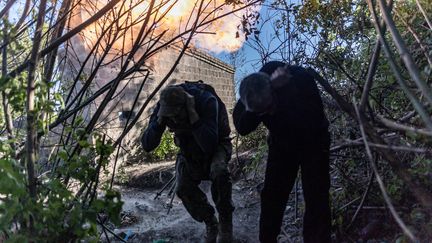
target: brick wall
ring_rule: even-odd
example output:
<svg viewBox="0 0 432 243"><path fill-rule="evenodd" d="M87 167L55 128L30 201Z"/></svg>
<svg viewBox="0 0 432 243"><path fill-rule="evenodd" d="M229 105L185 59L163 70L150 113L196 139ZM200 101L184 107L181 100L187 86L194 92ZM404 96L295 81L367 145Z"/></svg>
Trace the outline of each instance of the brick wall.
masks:
<svg viewBox="0 0 432 243"><path fill-rule="evenodd" d="M166 84L171 84L174 79L178 82L202 80L213 86L226 105L229 113L232 109L235 101L234 82L234 68L220 60L198 50L194 48L190 48L181 59L174 72ZM126 80L122 80L116 92L115 97L104 110L95 129L105 132L110 139L116 139L124 129L125 119L121 118L123 114L131 112L133 103L143 79L144 73L137 72ZM145 62L145 66L151 69L151 74L139 96L138 102L132 112L136 113L154 89L166 75L173 65L178 57L180 50L177 46L171 46L160 51ZM65 90L69 89L80 68L82 62L87 58L89 47L84 44L85 36L76 35L68 42L69 48L60 50L59 55L66 60L63 67L63 79ZM149 117L160 95L156 95L138 122L123 140L121 159L125 159L127 154L134 154L140 145L138 140L146 126ZM86 94L87 97L116 77L120 67L119 60L102 65L92 83L90 93ZM85 67L81 78L74 88L75 95L81 88L83 83L90 74L93 66L99 60L91 58ZM81 114L85 120L89 121L103 99L102 95L82 110ZM81 14L73 15L73 23L82 23ZM107 60L114 58L111 53L107 55Z"/></svg>
<svg viewBox="0 0 432 243"><path fill-rule="evenodd" d="M178 82L203 80L204 82L213 86L220 97L225 103L229 113L232 109L235 101L234 80L234 69L229 65L207 54L195 49L189 49L182 58L175 70L166 83L171 85L174 80ZM128 80L123 80L118 87L115 97L104 111L99 119L97 129L104 131L110 138L115 139L120 135L124 128L125 119L121 119L121 114L130 112L135 98L138 93L144 74L137 73ZM143 90L139 96L138 102L133 111L136 114L141 106L147 99L149 95L165 76L174 64L180 52L178 48L174 47L170 47L163 50L152 57L146 62L146 66L152 70L149 80L145 83ZM135 153L139 146L139 139L147 124L148 118L152 111L156 102L160 98L158 93L149 105L137 124L128 134L124 139L122 155ZM93 92L107 83L117 76L119 69L119 64L114 62L102 67L98 72L95 78L92 88ZM66 71L65 80L71 81L76 74L80 61L84 60L87 54L80 46L79 49L83 52L72 58ZM98 107L104 97L102 95L86 108L83 113L85 119L89 119ZM86 76L89 76L90 66L85 69ZM79 83L76 88L77 91L81 88L82 84ZM120 156L124 159L126 156Z"/></svg>

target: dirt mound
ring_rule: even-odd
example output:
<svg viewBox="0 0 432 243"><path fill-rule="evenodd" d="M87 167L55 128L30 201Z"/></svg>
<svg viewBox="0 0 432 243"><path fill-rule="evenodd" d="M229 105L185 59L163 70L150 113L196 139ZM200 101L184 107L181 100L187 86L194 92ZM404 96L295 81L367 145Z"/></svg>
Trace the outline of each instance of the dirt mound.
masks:
<svg viewBox="0 0 432 243"><path fill-rule="evenodd" d="M156 163L137 165L132 166L124 168L127 175L126 181L118 184L128 187L146 189L155 189L163 187L174 175L175 167L174 169L175 163L173 160L169 162Z"/></svg>

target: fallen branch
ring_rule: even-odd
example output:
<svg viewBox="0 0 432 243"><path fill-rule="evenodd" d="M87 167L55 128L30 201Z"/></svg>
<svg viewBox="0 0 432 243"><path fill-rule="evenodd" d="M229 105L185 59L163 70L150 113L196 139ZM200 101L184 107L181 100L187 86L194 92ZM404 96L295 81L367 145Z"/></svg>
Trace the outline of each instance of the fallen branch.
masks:
<svg viewBox="0 0 432 243"><path fill-rule="evenodd" d="M418 148L403 146L398 146L386 144L383 144L369 143L369 146L376 148L380 148L390 150L407 152L420 153L432 154L432 151L429 149ZM345 143L331 148L330 151L333 152L341 149L344 148L363 145L363 143L359 141L358 140L349 140Z"/></svg>
<svg viewBox="0 0 432 243"><path fill-rule="evenodd" d="M364 204L372 186L373 178L373 171L370 175L366 189L363 194L359 205L357 207L356 211L353 216L348 226L347 227L347 231L352 227L357 218L357 217L362 209L363 209Z"/></svg>
<svg viewBox="0 0 432 243"><path fill-rule="evenodd" d="M382 124L388 127L399 131L416 133L419 134L432 137L432 132L428 131L424 129L420 129L418 128L412 127L398 123L394 121L390 120L378 115L377 117Z"/></svg>
<svg viewBox="0 0 432 243"><path fill-rule="evenodd" d="M397 176L404 181L411 190L416 199L426 208L428 212L432 215L432 196L428 188L426 188L415 179L407 170L407 166L401 162L398 158L395 157L393 153L389 153L388 150L384 149L376 148L376 151L387 161L394 171ZM336 101L341 108L349 115L357 120L357 113L352 105L345 100L343 98L337 91L333 89L327 81L319 75L316 71L309 69L309 72L314 75L315 79L323 86L324 90L330 94ZM385 141L369 123L363 123L364 129L374 144L385 144Z"/></svg>
<svg viewBox="0 0 432 243"><path fill-rule="evenodd" d="M402 220L399 216L395 209L391 200L387 192L384 184L380 175L379 174L378 169L369 146L363 124L362 116L360 114L356 106L354 106L355 109L357 114L360 130L366 150L370 163L372 169L374 173L380 189L382 193L384 199L387 205L388 206L393 217L396 221L399 226L403 231L405 235L407 235L410 239L410 240L414 242L418 242L418 240L413 234L411 231Z"/></svg>

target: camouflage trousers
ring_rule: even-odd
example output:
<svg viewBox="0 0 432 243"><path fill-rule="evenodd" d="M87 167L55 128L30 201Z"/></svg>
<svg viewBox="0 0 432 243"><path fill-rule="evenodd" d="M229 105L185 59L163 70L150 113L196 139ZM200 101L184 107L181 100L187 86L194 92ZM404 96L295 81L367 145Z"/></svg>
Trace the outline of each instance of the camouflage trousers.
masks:
<svg viewBox="0 0 432 243"><path fill-rule="evenodd" d="M216 151L209 161L195 161L184 156L182 153L178 154L176 165L176 191L177 195L182 201L186 209L195 220L202 222L213 217L215 210L209 203L206 194L198 187L202 180L211 180L211 194L217 210L220 216L231 216L234 209L231 198L232 190L232 185L227 165L231 157L232 148L230 142L219 145Z"/></svg>

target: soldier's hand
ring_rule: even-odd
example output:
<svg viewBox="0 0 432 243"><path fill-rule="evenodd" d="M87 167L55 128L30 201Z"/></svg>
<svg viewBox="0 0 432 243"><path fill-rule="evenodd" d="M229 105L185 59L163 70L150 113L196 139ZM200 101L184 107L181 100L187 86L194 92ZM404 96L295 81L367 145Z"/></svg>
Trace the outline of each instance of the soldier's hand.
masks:
<svg viewBox="0 0 432 243"><path fill-rule="evenodd" d="M170 117L166 119L166 124L170 130L171 132L178 133L183 133L190 132L192 128L191 124L190 124L187 112L185 111L184 113L180 113L180 114L174 117Z"/></svg>

